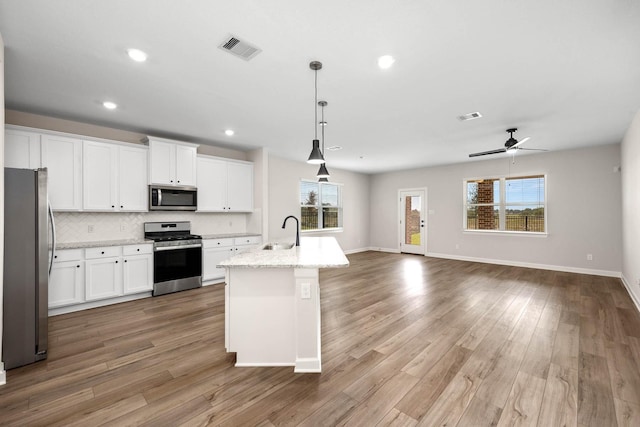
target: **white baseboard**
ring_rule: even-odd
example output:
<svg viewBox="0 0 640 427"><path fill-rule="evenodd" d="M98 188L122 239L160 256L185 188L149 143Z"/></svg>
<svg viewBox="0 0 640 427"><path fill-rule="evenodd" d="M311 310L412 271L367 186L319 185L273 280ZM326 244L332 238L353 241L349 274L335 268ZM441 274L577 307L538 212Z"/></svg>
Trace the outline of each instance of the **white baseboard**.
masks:
<svg viewBox="0 0 640 427"><path fill-rule="evenodd" d="M360 248L348 250L343 251L346 255L353 254L357 253L364 252L371 250L370 248L366 247L364 248Z"/></svg>
<svg viewBox="0 0 640 427"><path fill-rule="evenodd" d="M4 369L4 363L0 361L0 386L5 385L6 383L6 372Z"/></svg>
<svg viewBox="0 0 640 427"><path fill-rule="evenodd" d="M400 250L396 248L388 248L374 247L370 247L366 250L383 252L392 253L400 253Z"/></svg>
<svg viewBox="0 0 640 427"><path fill-rule="evenodd" d="M95 301L77 304L68 306L49 309L48 314L49 317L94 308L100 307L123 302L131 301L139 299L151 297L152 295L151 291L142 293Z"/></svg>
<svg viewBox="0 0 640 427"><path fill-rule="evenodd" d="M635 305L637 310L640 312L640 301L634 292L632 292L631 282L628 281L624 275L625 274L621 274L621 279L627 291Z"/></svg>
<svg viewBox="0 0 640 427"><path fill-rule="evenodd" d="M492 259L471 257L429 252L425 256L439 258L484 263L491 264L521 267L537 269L575 273L610 277L621 278L621 272L616 271L589 269L565 266L531 263L515 261Z"/></svg>

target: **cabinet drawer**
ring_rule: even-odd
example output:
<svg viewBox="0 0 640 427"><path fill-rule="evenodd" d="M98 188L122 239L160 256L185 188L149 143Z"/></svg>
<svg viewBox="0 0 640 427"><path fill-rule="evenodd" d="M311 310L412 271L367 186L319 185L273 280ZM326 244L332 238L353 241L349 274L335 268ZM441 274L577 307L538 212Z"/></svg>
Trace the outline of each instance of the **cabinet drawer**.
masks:
<svg viewBox="0 0 640 427"><path fill-rule="evenodd" d="M262 239L261 236L249 236L245 237L238 237L234 239L234 243L236 246L241 245L249 245L260 244Z"/></svg>
<svg viewBox="0 0 640 427"><path fill-rule="evenodd" d="M121 246L108 246L110 247L105 247L89 248L85 249L85 259L95 259L112 257L116 257L121 255Z"/></svg>
<svg viewBox="0 0 640 427"><path fill-rule="evenodd" d="M82 249L69 249L67 250L56 250L54 258L54 262L59 262L79 260L83 259L82 253Z"/></svg>
<svg viewBox="0 0 640 427"><path fill-rule="evenodd" d="M153 246L150 244L142 244L140 245L133 245L123 246L122 250L122 254L125 256L131 255L150 254L153 252Z"/></svg>
<svg viewBox="0 0 640 427"><path fill-rule="evenodd" d="M232 238L223 238L221 239L209 239L203 240L203 248L205 249L209 248L220 247L233 246L234 244L234 239Z"/></svg>

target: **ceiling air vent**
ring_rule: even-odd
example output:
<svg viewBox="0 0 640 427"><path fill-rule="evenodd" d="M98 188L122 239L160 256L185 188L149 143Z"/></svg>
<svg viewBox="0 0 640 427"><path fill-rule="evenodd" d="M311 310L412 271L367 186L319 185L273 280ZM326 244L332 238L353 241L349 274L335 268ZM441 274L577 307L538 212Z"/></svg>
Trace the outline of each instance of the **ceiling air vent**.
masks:
<svg viewBox="0 0 640 427"><path fill-rule="evenodd" d="M482 115L478 112L473 112L464 115L458 116L458 119L461 121L466 121L476 119L482 117Z"/></svg>
<svg viewBox="0 0 640 427"><path fill-rule="evenodd" d="M342 149L342 147L340 146L334 145L336 146L327 147L327 150L333 151L337 151Z"/></svg>
<svg viewBox="0 0 640 427"><path fill-rule="evenodd" d="M251 45L233 36L230 36L223 41L218 47L223 50L228 52L247 61L251 59L261 52L261 49Z"/></svg>

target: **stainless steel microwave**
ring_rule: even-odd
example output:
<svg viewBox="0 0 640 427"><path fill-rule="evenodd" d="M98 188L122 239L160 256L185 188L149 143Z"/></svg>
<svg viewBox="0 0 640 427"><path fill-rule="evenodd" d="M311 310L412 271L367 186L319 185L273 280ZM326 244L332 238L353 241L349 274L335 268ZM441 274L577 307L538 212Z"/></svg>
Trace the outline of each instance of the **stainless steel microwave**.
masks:
<svg viewBox="0 0 640 427"><path fill-rule="evenodd" d="M178 186L149 185L149 211L195 211L197 208L197 191L196 187Z"/></svg>

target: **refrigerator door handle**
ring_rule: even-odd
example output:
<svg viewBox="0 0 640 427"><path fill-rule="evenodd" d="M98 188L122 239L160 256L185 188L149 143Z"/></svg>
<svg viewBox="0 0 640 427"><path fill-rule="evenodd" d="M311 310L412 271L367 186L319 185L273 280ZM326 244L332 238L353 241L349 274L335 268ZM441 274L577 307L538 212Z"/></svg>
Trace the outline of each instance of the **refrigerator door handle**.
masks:
<svg viewBox="0 0 640 427"><path fill-rule="evenodd" d="M48 214L50 219L52 232L52 249L51 258L49 264L49 277L51 274L54 259L56 254L56 236L55 223L51 204L47 197Z"/></svg>

